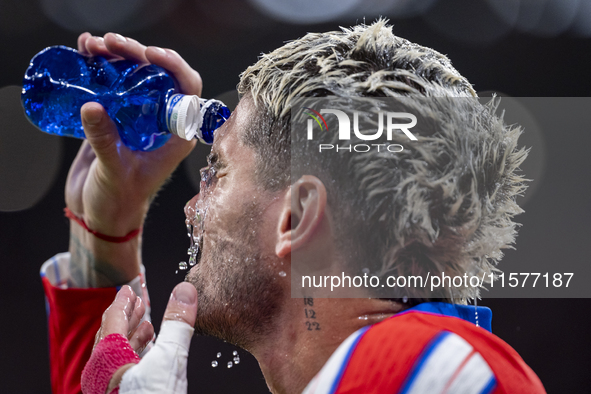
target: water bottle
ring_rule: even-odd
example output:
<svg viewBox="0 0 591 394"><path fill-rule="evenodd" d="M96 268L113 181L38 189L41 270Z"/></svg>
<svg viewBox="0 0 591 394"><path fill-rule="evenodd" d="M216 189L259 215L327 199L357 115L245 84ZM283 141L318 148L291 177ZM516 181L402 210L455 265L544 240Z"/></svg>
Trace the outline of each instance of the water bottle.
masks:
<svg viewBox="0 0 591 394"><path fill-rule="evenodd" d="M203 142L209 144L213 143L214 131L223 124L230 115L229 109L218 100L205 100L196 96L179 94L172 76L167 70L155 65L141 65L125 60L108 61L101 56L91 57L82 55L72 48L61 46L53 46L41 51L32 59L24 77L21 101L28 119L42 131L62 136L85 138L80 116L81 106L87 102L98 102L104 107L117 126L122 142L132 150L150 151L160 147L174 134L187 140L197 137Z"/></svg>

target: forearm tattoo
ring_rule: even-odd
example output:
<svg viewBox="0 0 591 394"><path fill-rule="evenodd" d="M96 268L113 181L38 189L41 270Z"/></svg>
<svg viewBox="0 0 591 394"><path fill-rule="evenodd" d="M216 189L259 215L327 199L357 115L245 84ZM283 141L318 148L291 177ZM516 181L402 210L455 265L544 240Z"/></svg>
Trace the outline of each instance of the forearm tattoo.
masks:
<svg viewBox="0 0 591 394"><path fill-rule="evenodd" d="M97 259L93 253L85 247L79 239L74 235L70 233L70 250L71 254L70 263L70 277L72 282L70 285L83 288L90 287L96 287L99 285L98 281L99 277L109 282L113 285L121 284L125 282L122 274L112 267L114 266L103 260Z"/></svg>

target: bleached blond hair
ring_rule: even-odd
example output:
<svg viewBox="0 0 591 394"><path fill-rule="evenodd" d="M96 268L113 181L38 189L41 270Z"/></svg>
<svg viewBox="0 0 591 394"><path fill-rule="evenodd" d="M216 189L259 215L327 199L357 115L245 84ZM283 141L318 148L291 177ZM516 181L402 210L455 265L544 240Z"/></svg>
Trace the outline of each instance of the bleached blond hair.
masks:
<svg viewBox="0 0 591 394"><path fill-rule="evenodd" d="M308 163L299 173L322 173L329 192L329 206L337 200L340 208L349 195L348 208L340 210L343 243L372 250L357 258L372 258L376 263L371 271L384 275L424 275L427 268L432 275L443 272L448 276L477 275L488 284L505 249L514 243L517 224L512 221L513 215L523 212L514 199L525 190L523 177L515 172L527 155L526 149L516 147L521 128L507 126L496 113L498 101L492 100L486 105L481 105L471 84L453 67L447 57L433 50L395 36L385 20L381 19L370 25L361 25L335 32L308 34L262 56L258 62L243 72L238 87L239 93L254 102L256 108L251 127L244 133L244 141L255 149L259 158L256 171L258 178L268 190L279 190L289 185L292 173L291 162L296 166ZM410 149L394 154L341 155L342 163L328 163L302 156L295 158L291 154L306 155L291 151L290 110L296 97L393 97L418 98L416 109L425 119L435 120L441 126L435 134L419 135L419 142ZM419 289L406 289L399 295L419 299L443 299L460 303L479 296L479 288L463 287L445 289L445 293L434 296ZM350 176L348 185L329 186L332 170L345 168Z"/></svg>

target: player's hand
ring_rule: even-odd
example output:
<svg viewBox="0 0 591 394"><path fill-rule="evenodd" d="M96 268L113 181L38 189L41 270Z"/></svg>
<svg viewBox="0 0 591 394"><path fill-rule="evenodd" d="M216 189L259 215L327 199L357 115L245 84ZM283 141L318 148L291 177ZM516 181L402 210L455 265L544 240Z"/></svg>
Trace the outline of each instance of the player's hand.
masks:
<svg viewBox="0 0 591 394"><path fill-rule="evenodd" d="M197 312L197 291L191 283L183 282L176 286L172 293L165 312L159 336L154 346L137 365L132 363L121 365L110 378L106 393L121 385L120 392L124 394L126 386L141 391L141 387L152 392L186 392L187 383L186 376L186 369L189 347ZM127 338L134 351L139 354L151 340L154 331L151 324L145 321L139 325L144 309L140 300L129 286L124 286L118 293L114 302L103 314L102 325L96 335L94 352L101 350L95 346L104 338L111 334L118 334ZM83 388L88 388L101 379L94 375L101 370L94 365L87 365L83 374ZM89 364L104 362L104 357L118 358L102 354L92 354Z"/></svg>
<svg viewBox="0 0 591 394"><path fill-rule="evenodd" d="M187 141L173 135L164 146L152 152L131 151L122 144L115 125L99 103L87 103L81 109L82 123L87 137L70 169L66 186L66 205L75 214L84 219L89 228L105 235L121 237L142 226L151 201L158 190L182 160L188 155L195 145L195 140ZM99 55L111 59L128 59L142 64L152 63L168 69L177 80L181 93L201 95L202 84L200 76L173 50L154 47L147 47L132 39L109 33L102 37L95 37L86 32L78 38L78 51L86 55ZM82 231L78 231L76 225L71 225L76 244L69 247L75 260L78 256L83 261L88 255L90 262L81 261L94 269L96 264L102 265L96 268L100 273L91 286L119 285L133 279L139 272L139 255L135 258L129 255L139 250L139 240L126 245L110 244L90 238Z"/></svg>
<svg viewBox="0 0 591 394"><path fill-rule="evenodd" d="M140 354L153 337L154 331L152 324L148 321L141 322L146 309L143 300L135 294L131 287L126 285L121 288L117 294L115 300L103 314L102 319L101 326L96 335L93 349L102 339L111 334L119 334L125 336L136 353Z"/></svg>

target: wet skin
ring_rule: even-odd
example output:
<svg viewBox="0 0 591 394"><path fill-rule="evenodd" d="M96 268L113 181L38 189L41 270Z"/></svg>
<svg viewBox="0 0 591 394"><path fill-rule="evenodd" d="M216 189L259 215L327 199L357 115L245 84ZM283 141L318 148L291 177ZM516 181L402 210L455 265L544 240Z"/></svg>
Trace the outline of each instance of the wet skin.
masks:
<svg viewBox="0 0 591 394"><path fill-rule="evenodd" d="M345 338L361 327L382 321L403 309L400 304L374 299L312 299L291 298L290 283L291 250L296 248L311 255L320 249L325 250L328 259L338 261L338 252L334 246L330 211L321 198L326 192L321 182L315 177L305 176L282 191L271 193L258 184L255 179L256 157L254 150L242 143L241 135L249 125L249 114L255 109L249 97L241 101L231 117L217 133L210 157L210 166L202 170L206 175L202 180L200 193L192 198L185 208L186 220L195 227L194 235L202 238L202 251L199 263L191 269L186 280L194 284L198 291L199 303L196 326L197 333L213 335L247 349L257 358L271 391L275 393L300 393ZM195 216L196 210L206 211L202 234ZM215 174L211 176L210 168L215 168Z"/></svg>

